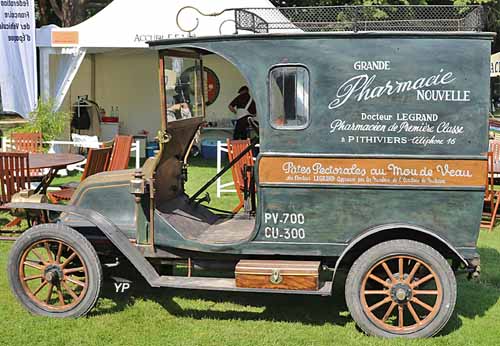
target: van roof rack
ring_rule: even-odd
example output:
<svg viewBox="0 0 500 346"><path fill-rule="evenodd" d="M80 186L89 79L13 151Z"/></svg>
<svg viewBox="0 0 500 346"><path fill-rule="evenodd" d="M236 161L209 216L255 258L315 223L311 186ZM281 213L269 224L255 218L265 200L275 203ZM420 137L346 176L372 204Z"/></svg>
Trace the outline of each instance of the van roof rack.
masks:
<svg viewBox="0 0 500 346"><path fill-rule="evenodd" d="M380 31L481 31L483 27L483 10L481 5L450 6L446 5L373 5L371 6L337 6L303 7L257 8L235 9L235 16L236 30L245 30L257 33L264 33L296 30L305 32Z"/></svg>
<svg viewBox="0 0 500 346"><path fill-rule="evenodd" d="M234 19L226 19L220 24L219 31L222 35L222 27L229 22L234 22L235 32L244 31L260 34L272 33L329 32L389 31L424 32L444 32L448 31L461 32L477 32L483 30L485 18L482 6L478 5L382 5L360 6L351 5L347 6L329 6L261 8L229 8L217 13L207 14L192 6L186 6L180 9L177 15L177 24L180 29L191 34L197 27L199 22L196 18L196 25L190 29L184 29L180 22L181 12L188 9L194 10L203 16L218 16L234 10Z"/></svg>

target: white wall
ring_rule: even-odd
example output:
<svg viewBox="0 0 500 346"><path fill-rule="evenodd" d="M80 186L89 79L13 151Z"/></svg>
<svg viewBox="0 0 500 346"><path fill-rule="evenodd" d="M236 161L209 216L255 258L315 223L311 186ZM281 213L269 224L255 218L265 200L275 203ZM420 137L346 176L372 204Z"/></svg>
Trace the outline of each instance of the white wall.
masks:
<svg viewBox="0 0 500 346"><path fill-rule="evenodd" d="M158 75L158 56L156 51L149 50L123 49L109 52L95 54L95 79L95 100L109 114L112 106L119 106L121 133L133 135L144 129L150 132L150 139L155 137L160 126L160 101ZM204 58L204 65L213 70L219 78L221 89L218 97L214 103L207 108L207 121L218 121L222 118L230 119L236 117L227 109L228 105L237 94L237 90L246 83L237 69L230 63L215 55L209 55ZM68 111L79 95L91 95L91 57L86 56L74 80L62 107ZM55 73L51 77L51 81L55 77ZM55 70L51 64L51 71Z"/></svg>
<svg viewBox="0 0 500 346"><path fill-rule="evenodd" d="M120 131L125 134L136 134L142 130L148 131L151 139L155 137L160 126L160 101L158 77L158 64L156 52L146 50L134 51L134 55L122 50L113 53L96 54L96 100L106 111L109 115L112 107L119 106Z"/></svg>
<svg viewBox="0 0 500 346"><path fill-rule="evenodd" d="M90 98L91 86L91 63L89 57L85 57L75 77L61 106L61 109L70 112L72 111L71 106L76 101L78 96L89 95ZM50 87L51 85L50 95L55 95L55 82L57 77L58 65L60 60L59 55L50 55ZM70 138L70 127L68 123L67 131L62 139L69 140Z"/></svg>
<svg viewBox="0 0 500 346"><path fill-rule="evenodd" d="M240 87L247 84L246 82L237 68L227 61L215 55L209 55L203 58L205 66L213 70L219 78L221 89L220 93L216 101L207 108L207 121L216 120L222 118L235 118L235 115L228 110L229 103L237 96L237 92Z"/></svg>

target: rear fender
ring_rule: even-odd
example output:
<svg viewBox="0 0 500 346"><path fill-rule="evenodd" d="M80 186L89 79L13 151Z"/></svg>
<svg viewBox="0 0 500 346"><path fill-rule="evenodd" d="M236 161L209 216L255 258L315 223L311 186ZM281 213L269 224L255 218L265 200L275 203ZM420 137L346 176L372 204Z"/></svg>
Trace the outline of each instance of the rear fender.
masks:
<svg viewBox="0 0 500 346"><path fill-rule="evenodd" d="M423 242L441 252L445 249L452 254L468 268L471 264L459 253L449 241L437 235L433 232L425 228L413 225L403 224L387 224L372 228L361 234L349 242L349 244L338 259L337 259L333 273L333 280L334 280L340 266L344 264L352 263L357 257L356 255L379 242L394 239L412 239ZM346 259L351 255L355 256L349 261ZM401 230L407 230L407 233L401 233ZM422 239L418 239L420 234ZM375 241L376 238L380 241ZM431 245L429 240L432 240ZM435 246L439 244L438 248Z"/></svg>

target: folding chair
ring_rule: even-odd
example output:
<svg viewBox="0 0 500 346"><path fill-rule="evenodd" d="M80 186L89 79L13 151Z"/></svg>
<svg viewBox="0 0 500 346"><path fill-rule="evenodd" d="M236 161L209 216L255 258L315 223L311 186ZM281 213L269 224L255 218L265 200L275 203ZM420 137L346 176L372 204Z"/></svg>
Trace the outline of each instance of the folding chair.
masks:
<svg viewBox="0 0 500 346"><path fill-rule="evenodd" d="M133 140L132 136L117 135L114 140L110 163L107 169L108 171L119 170L127 169L128 167L130 156L130 152Z"/></svg>
<svg viewBox="0 0 500 346"><path fill-rule="evenodd" d="M486 179L483 212L483 219L485 219L481 221L481 227L486 228L490 231L495 227L496 217L500 202L500 192L494 190L494 153L491 151L487 153L488 161L488 173Z"/></svg>
<svg viewBox="0 0 500 346"><path fill-rule="evenodd" d="M239 197L240 203L233 209L233 213L239 212L244 205L246 200L245 191L249 191L252 187L251 184L254 184L251 173L254 167L254 163L252 151L250 150L231 167L233 179L238 197ZM229 161L231 162L237 157L251 144L249 139L243 140L235 140L227 139L228 157Z"/></svg>
<svg viewBox="0 0 500 346"><path fill-rule="evenodd" d="M38 132L33 133L11 133L11 148L17 151L30 152L32 153L37 152L41 152L43 148L43 143L42 134Z"/></svg>
<svg viewBox="0 0 500 346"><path fill-rule="evenodd" d="M32 153L42 152L43 148L43 140L41 132L36 132L32 133L11 133L11 150ZM30 177L32 181L39 181L43 178L44 174L43 170L39 169L35 169L30 171Z"/></svg>
<svg viewBox="0 0 500 346"><path fill-rule="evenodd" d="M108 166L112 148L102 148L100 149L89 149L88 154L87 161L85 165L84 171L81 178L81 181L85 180L89 176L105 171ZM77 188L69 187L58 191L49 192L47 195L51 202L56 204L63 200L70 200L76 189Z"/></svg>
<svg viewBox="0 0 500 346"><path fill-rule="evenodd" d="M25 152L0 152L0 204L5 204L11 202L12 196L20 191L29 189L30 183L29 153ZM5 226L8 227L12 227L17 225L22 221L20 217L16 217Z"/></svg>
<svg viewBox="0 0 500 346"><path fill-rule="evenodd" d="M500 140L490 140L489 143L489 151L492 152L493 156L493 161L494 167L496 167L500 165Z"/></svg>

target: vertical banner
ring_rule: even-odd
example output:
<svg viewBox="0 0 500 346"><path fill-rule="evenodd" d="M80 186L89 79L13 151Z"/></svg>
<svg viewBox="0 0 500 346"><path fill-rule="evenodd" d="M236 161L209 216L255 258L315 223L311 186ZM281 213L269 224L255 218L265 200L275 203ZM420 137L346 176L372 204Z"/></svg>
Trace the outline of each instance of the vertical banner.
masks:
<svg viewBox="0 0 500 346"><path fill-rule="evenodd" d="M29 113L36 107L37 99L36 47L35 44L35 7L34 0L0 0L0 77L1 111L17 113L24 117L28 117Z"/></svg>

